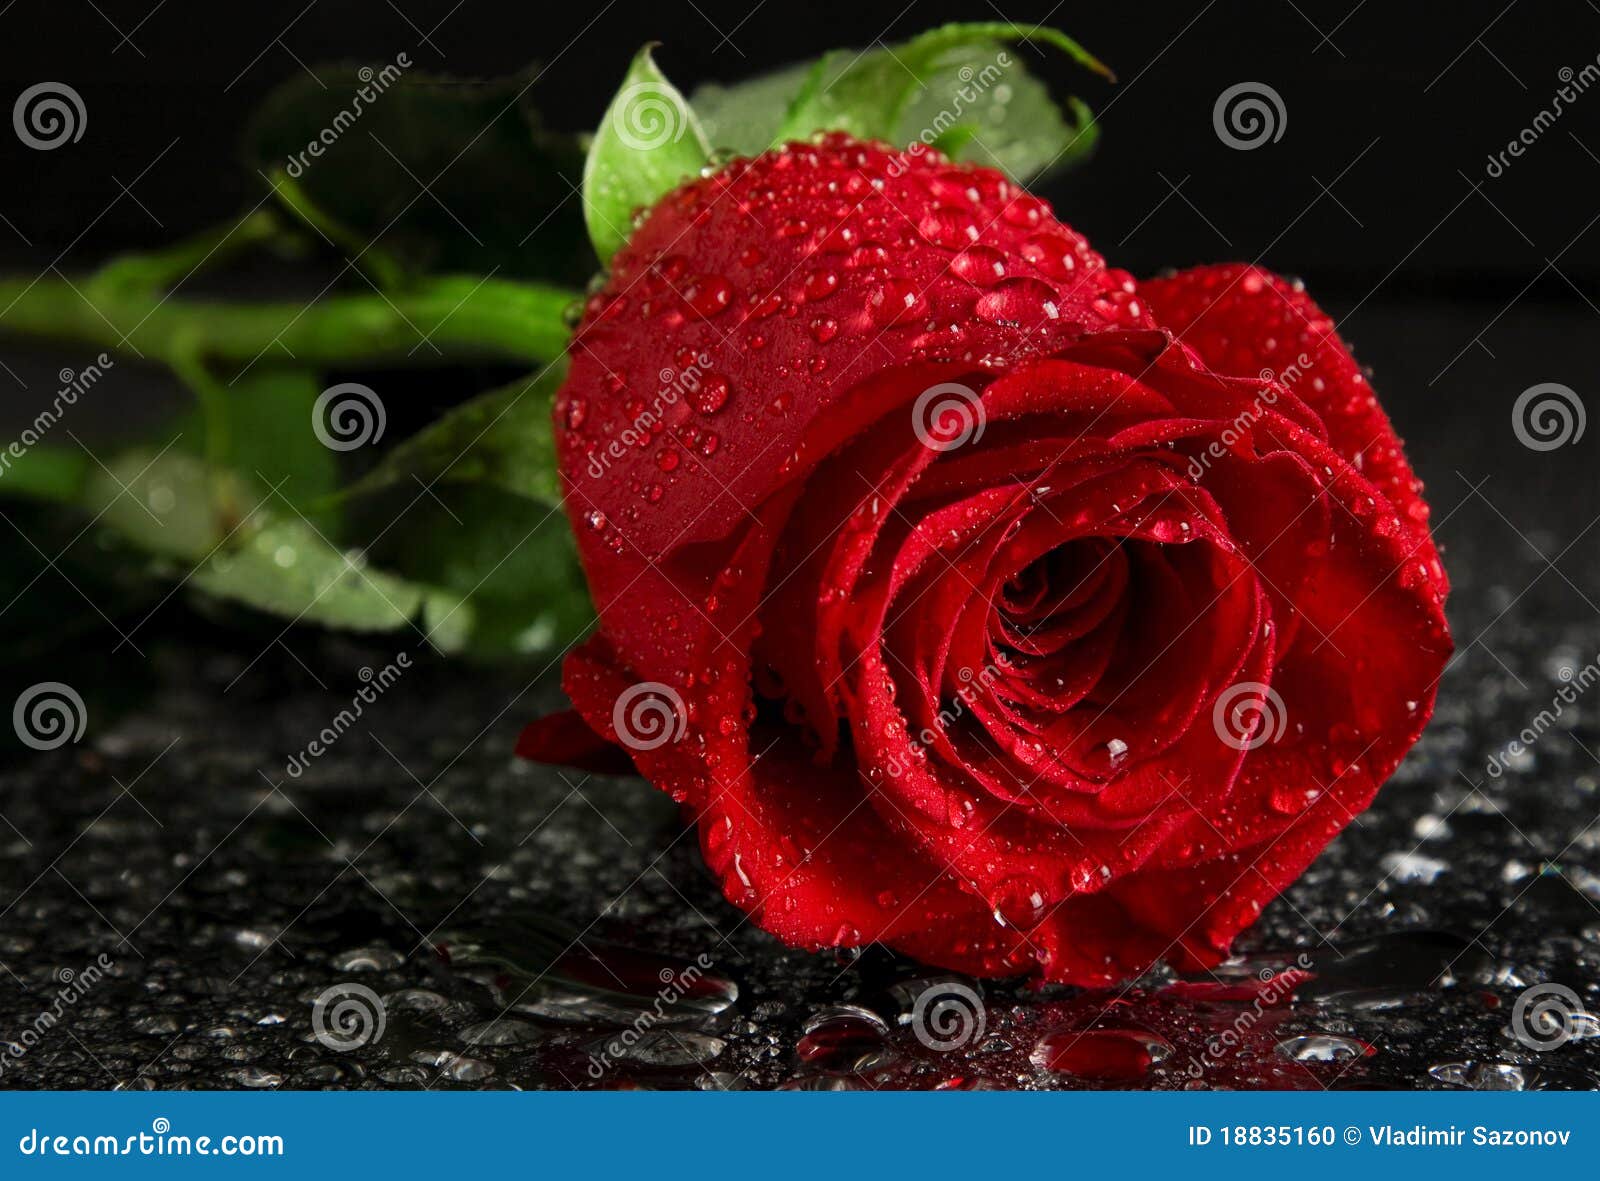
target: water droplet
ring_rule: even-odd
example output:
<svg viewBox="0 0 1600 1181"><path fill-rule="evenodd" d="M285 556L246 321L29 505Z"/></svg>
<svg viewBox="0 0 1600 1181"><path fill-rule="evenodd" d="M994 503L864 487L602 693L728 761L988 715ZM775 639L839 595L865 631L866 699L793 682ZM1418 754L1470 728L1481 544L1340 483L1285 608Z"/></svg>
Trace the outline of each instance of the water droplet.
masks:
<svg viewBox="0 0 1600 1181"><path fill-rule="evenodd" d="M1054 302L1055 292L1049 285L1038 279L1024 277L1005 280L978 298L973 310L976 317L991 323L1006 325L1031 325L1055 318L1059 315Z"/></svg>
<svg viewBox="0 0 1600 1181"><path fill-rule="evenodd" d="M1045 917L1046 907L1044 895L1038 882L1029 877L1013 877L1001 883L994 900L993 916L998 923L1016 930L1029 930L1036 926Z"/></svg>
<svg viewBox="0 0 1600 1181"><path fill-rule="evenodd" d="M500 1019L473 1025L462 1030L460 1036L467 1045L503 1046L533 1043L542 1040L543 1034L531 1023L509 1018Z"/></svg>
<svg viewBox="0 0 1600 1181"><path fill-rule="evenodd" d="M1029 1060L1038 1068L1084 1079L1106 1081L1131 1081L1145 1076L1151 1067L1167 1058L1172 1050L1171 1044L1158 1035L1142 1030L1066 1030L1049 1032L1035 1045Z"/></svg>
<svg viewBox="0 0 1600 1181"><path fill-rule="evenodd" d="M1006 256L994 248L974 243L955 257L951 263L951 271L964 281L979 287L991 287L1006 276Z"/></svg>
<svg viewBox="0 0 1600 1181"><path fill-rule="evenodd" d="M888 1026L875 1012L856 1006L842 1005L829 1007L812 1014L803 1027L803 1035L796 1046L796 1053L802 1061L827 1068L856 1060L865 1052L881 1046L888 1033Z"/></svg>
<svg viewBox="0 0 1600 1181"><path fill-rule="evenodd" d="M839 285L839 276L837 272L830 269L816 271L807 276L803 284L803 293L807 301L814 302L827 298L837 290Z"/></svg>
<svg viewBox="0 0 1600 1181"><path fill-rule="evenodd" d="M819 317L810 322L809 330L813 339L820 343L825 343L834 338L838 330L838 323L830 317Z"/></svg>
<svg viewBox="0 0 1600 1181"><path fill-rule="evenodd" d="M1443 873L1450 868L1447 862L1413 851L1392 852L1380 858L1380 867L1395 881L1404 883L1431 884Z"/></svg>
<svg viewBox="0 0 1600 1181"><path fill-rule="evenodd" d="M649 1066L672 1067L695 1066L713 1060L725 1050L727 1043L723 1038L691 1031L660 1029L633 1036L631 1030L593 1044L591 1052L618 1060L628 1061Z"/></svg>
<svg viewBox="0 0 1600 1181"><path fill-rule="evenodd" d="M907 280L894 278L875 291L869 298L869 305L874 322L881 328L912 319L921 313L925 304L916 287Z"/></svg>
<svg viewBox="0 0 1600 1181"><path fill-rule="evenodd" d="M223 1077L243 1087L258 1089L279 1087L284 1081L284 1075L256 1066L247 1066L223 1072Z"/></svg>
<svg viewBox="0 0 1600 1181"><path fill-rule="evenodd" d="M924 215L919 223L918 228L924 238L935 245L952 250L959 250L975 242L978 236L978 229L969 211L949 206L937 206Z"/></svg>
<svg viewBox="0 0 1600 1181"><path fill-rule="evenodd" d="M1350 1038L1328 1034L1307 1034L1286 1039L1277 1044L1275 1051L1279 1056L1292 1061L1311 1063L1327 1063L1348 1061L1365 1056L1373 1052L1372 1047L1366 1043Z"/></svg>
<svg viewBox="0 0 1600 1181"><path fill-rule="evenodd" d="M1496 1062L1457 1061L1436 1064L1428 1068L1429 1076L1447 1085L1479 1091L1522 1091L1527 1089L1528 1078L1523 1068L1512 1064Z"/></svg>

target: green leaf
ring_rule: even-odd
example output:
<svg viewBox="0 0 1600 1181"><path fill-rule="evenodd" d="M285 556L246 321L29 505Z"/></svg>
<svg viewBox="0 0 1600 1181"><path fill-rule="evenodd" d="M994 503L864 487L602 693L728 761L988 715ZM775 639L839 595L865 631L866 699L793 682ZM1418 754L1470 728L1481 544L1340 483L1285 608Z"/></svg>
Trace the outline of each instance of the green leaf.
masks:
<svg viewBox="0 0 1600 1181"><path fill-rule="evenodd" d="M590 238L603 263L625 243L631 232L634 210L651 206L687 178L694 176L710 159L710 149L695 112L654 64L649 44L639 51L595 134L584 169L583 202Z"/></svg>
<svg viewBox="0 0 1600 1181"><path fill-rule="evenodd" d="M709 143L716 149L747 156L759 154L772 145L790 107L816 67L815 63L805 62L732 85L706 83L696 88L690 96L690 104L700 120Z"/></svg>
<svg viewBox="0 0 1600 1181"><path fill-rule="evenodd" d="M350 488L352 513L369 521L377 538L374 558L389 568L458 595L463 608L435 622L459 630L463 651L493 659L539 652L572 639L593 617L568 525L561 511L551 426L551 402L564 377L563 366L555 366L459 405L390 452L373 471Z"/></svg>
<svg viewBox="0 0 1600 1181"><path fill-rule="evenodd" d="M514 495L552 504L560 502L551 419L552 401L565 375L565 363L558 363L537 374L464 401L388 452L375 468L349 489L351 493L364 494L401 482L481 484L499 488Z"/></svg>
<svg viewBox="0 0 1600 1181"><path fill-rule="evenodd" d="M17 497L48 502L73 502L81 495L92 461L86 451L36 445L25 449L18 444L17 453L10 450L0 450L0 496Z"/></svg>
<svg viewBox="0 0 1600 1181"><path fill-rule="evenodd" d="M484 484L437 485L427 497L397 487L373 504L373 520L388 526L373 550L374 560L412 579L423 580L457 597L461 608L437 615L427 626L451 629L451 648L479 658L498 659L547 651L570 641L592 620L592 612L569 526L558 506Z"/></svg>
<svg viewBox="0 0 1600 1181"><path fill-rule="evenodd" d="M327 532L336 526L335 515L320 504L337 489L339 474L338 455L319 440L313 425L322 383L310 372L261 368L253 370L230 386L216 386L218 404L210 411L223 416L222 432L226 441L226 454L216 457L231 469L265 484ZM181 434L177 447L200 456L206 434L205 411L198 407L176 424Z"/></svg>
<svg viewBox="0 0 1600 1181"><path fill-rule="evenodd" d="M1031 75L1010 46L1019 40L1056 47L1090 70L1109 76L1105 67L1064 34L1049 28L1026 29L1003 21L946 25L904 43L860 53L843 49L828 54L809 67L793 67L731 87L705 86L693 95L717 147L747 154L822 131L838 130L904 147L919 143L938 147L959 159L999 167L1021 183L1080 158L1091 148L1098 132L1086 105L1070 97L1063 112L1043 82Z"/></svg>
<svg viewBox="0 0 1600 1181"><path fill-rule="evenodd" d="M153 558L152 572L180 579L186 587L292 620L360 631L392 631L415 626L446 651L461 645L470 629L471 612L461 615L459 595L373 567L360 552L343 550L254 479L215 468L175 447L157 455L140 450L120 455L90 478L83 505L127 545ZM459 616L454 625L434 630L429 621Z"/></svg>
<svg viewBox="0 0 1600 1181"><path fill-rule="evenodd" d="M280 86L259 107L244 137L247 162L264 174L285 173L296 181L297 214L305 218L309 201L325 235L346 246L344 239L395 257L421 272L460 271L582 284L596 269L580 213L571 196L583 172L583 153L576 137L544 130L528 99L531 75L478 83L427 75L390 63L364 78L355 66L325 66Z"/></svg>
<svg viewBox="0 0 1600 1181"><path fill-rule="evenodd" d="M90 468L74 501L117 541L122 569L178 583L186 590L295 621L364 632L413 632L442 650L490 659L533 654L572 639L593 617L556 486L549 406L562 377L560 366L463 403L391 451L367 477L332 499L345 523L344 536L335 535L313 508L327 509L335 476L311 426L317 384L304 374L265 373L227 393L227 453L238 468L222 468L193 453L205 433L191 414L183 431L165 451L135 450Z"/></svg>
<svg viewBox="0 0 1600 1181"><path fill-rule="evenodd" d="M415 624L442 651L459 647L466 632L463 628L435 629L432 620L453 614L461 604L456 596L368 566L361 555L338 550L301 518L274 519L252 532L241 544L229 545L204 562L189 582L195 589L225 598L292 620L360 631L395 631Z"/></svg>
<svg viewBox="0 0 1600 1181"><path fill-rule="evenodd" d="M155 557L192 564L201 560L259 512L260 490L234 473L212 469L201 459L174 445L159 453L137 449L120 454L91 472L83 497L83 508L134 549Z"/></svg>

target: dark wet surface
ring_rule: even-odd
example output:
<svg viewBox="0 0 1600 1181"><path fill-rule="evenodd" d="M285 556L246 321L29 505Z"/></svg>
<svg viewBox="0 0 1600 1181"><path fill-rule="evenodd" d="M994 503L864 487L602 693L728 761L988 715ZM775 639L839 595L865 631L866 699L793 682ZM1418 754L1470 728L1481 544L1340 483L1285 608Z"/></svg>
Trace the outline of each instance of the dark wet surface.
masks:
<svg viewBox="0 0 1600 1181"><path fill-rule="evenodd" d="M1577 381L1583 318L1518 309L1496 326L1497 360L1472 353L1427 385L1499 305L1452 313L1366 308L1350 330L1364 345L1426 479L1456 592L1451 611L1461 653L1444 678L1435 722L1378 801L1241 941L1242 960L1187 983L1161 972L1120 993L1089 993L951 978L871 949L856 958L786 951L722 901L668 801L643 783L519 766L509 754L521 723L560 702L553 676L463 669L414 653L417 663L297 779L284 766L399 649L276 627L242 638L174 612L141 633L138 677L126 681L93 634L59 675L84 690L90 718L82 743L40 755L11 749L0 787L0 1043L0 1087L1084 1087L1597 1087L1600 1028L1570 1004L1600 1013L1600 684L1584 692L1498 777L1486 765L1600 657L1594 440L1538 455L1512 438L1508 415L1517 393L1536 380Z"/></svg>

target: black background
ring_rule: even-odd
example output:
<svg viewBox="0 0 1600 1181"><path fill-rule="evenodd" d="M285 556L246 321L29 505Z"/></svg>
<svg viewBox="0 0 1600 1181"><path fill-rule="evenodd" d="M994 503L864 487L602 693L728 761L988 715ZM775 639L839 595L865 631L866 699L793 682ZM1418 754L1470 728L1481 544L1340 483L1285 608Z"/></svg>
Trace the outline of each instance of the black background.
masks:
<svg viewBox="0 0 1600 1181"><path fill-rule="evenodd" d="M324 0L224 5L187 0L11 0L0 16L0 91L6 99L38 79L65 80L80 91L90 111L86 136L71 151L31 152L0 136L4 251L52 257L71 243L74 261L221 219L259 198L262 181L237 166L237 139L248 112L272 86L321 61L384 62L403 49L419 69L470 77L504 75L539 62L536 102L551 125L576 131L594 126L638 44L659 39L661 65L685 89L706 80L733 80L836 47L899 41L946 19L1047 21L1070 33L1118 72L1116 86L1085 75L1052 51L1022 47L1028 65L1084 97L1100 112L1105 133L1096 165L1049 187L1065 217L1135 272L1238 256L1315 276L1320 290L1360 297L1382 276L1385 291L1515 292L1534 279L1533 298L1571 299L1600 280L1600 235L1586 232L1600 205L1600 94L1581 99L1501 178L1486 177L1486 162L1552 101L1561 68L1580 69L1600 56L1600 13L1585 0L1401 3L1220 0L1206 4L806 3L718 4L713 0L532 5L470 0ZM1224 87L1257 80L1279 91L1289 114L1283 139L1253 152L1230 151L1212 131L1212 104Z"/></svg>

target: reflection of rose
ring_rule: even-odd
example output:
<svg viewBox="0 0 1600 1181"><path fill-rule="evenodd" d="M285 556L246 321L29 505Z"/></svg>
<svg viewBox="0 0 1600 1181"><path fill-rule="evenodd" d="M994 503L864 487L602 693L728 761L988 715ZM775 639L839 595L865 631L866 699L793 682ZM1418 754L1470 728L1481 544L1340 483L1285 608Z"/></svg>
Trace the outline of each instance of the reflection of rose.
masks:
<svg viewBox="0 0 1600 1181"><path fill-rule="evenodd" d="M1426 723L1449 643L1441 609L1445 582L1399 442L1326 317L1295 287L1251 267L1206 268L1136 287L1038 202L992 172L953 167L931 152L897 177L888 153L836 138L737 164L666 199L643 224L588 311L557 410L561 462L601 632L567 660L565 684L578 712L535 724L521 746L533 757L579 759L614 741L613 703L639 681L672 686L685 704L686 733L672 744L629 752L635 767L697 816L705 855L732 901L786 941L812 947L880 942L936 964L989 975L1037 969L1053 980L1106 984L1164 957L1186 965L1215 963L1233 938L1370 799ZM710 413L684 402L598 480L582 478L589 456L636 416L625 379L704 352L730 396ZM930 445L913 411L920 396L943 384L974 392L960 445ZM1212 707L1241 684L1279 711L1271 736L1219 734ZM1258 376L1304 362L1293 390Z"/></svg>

